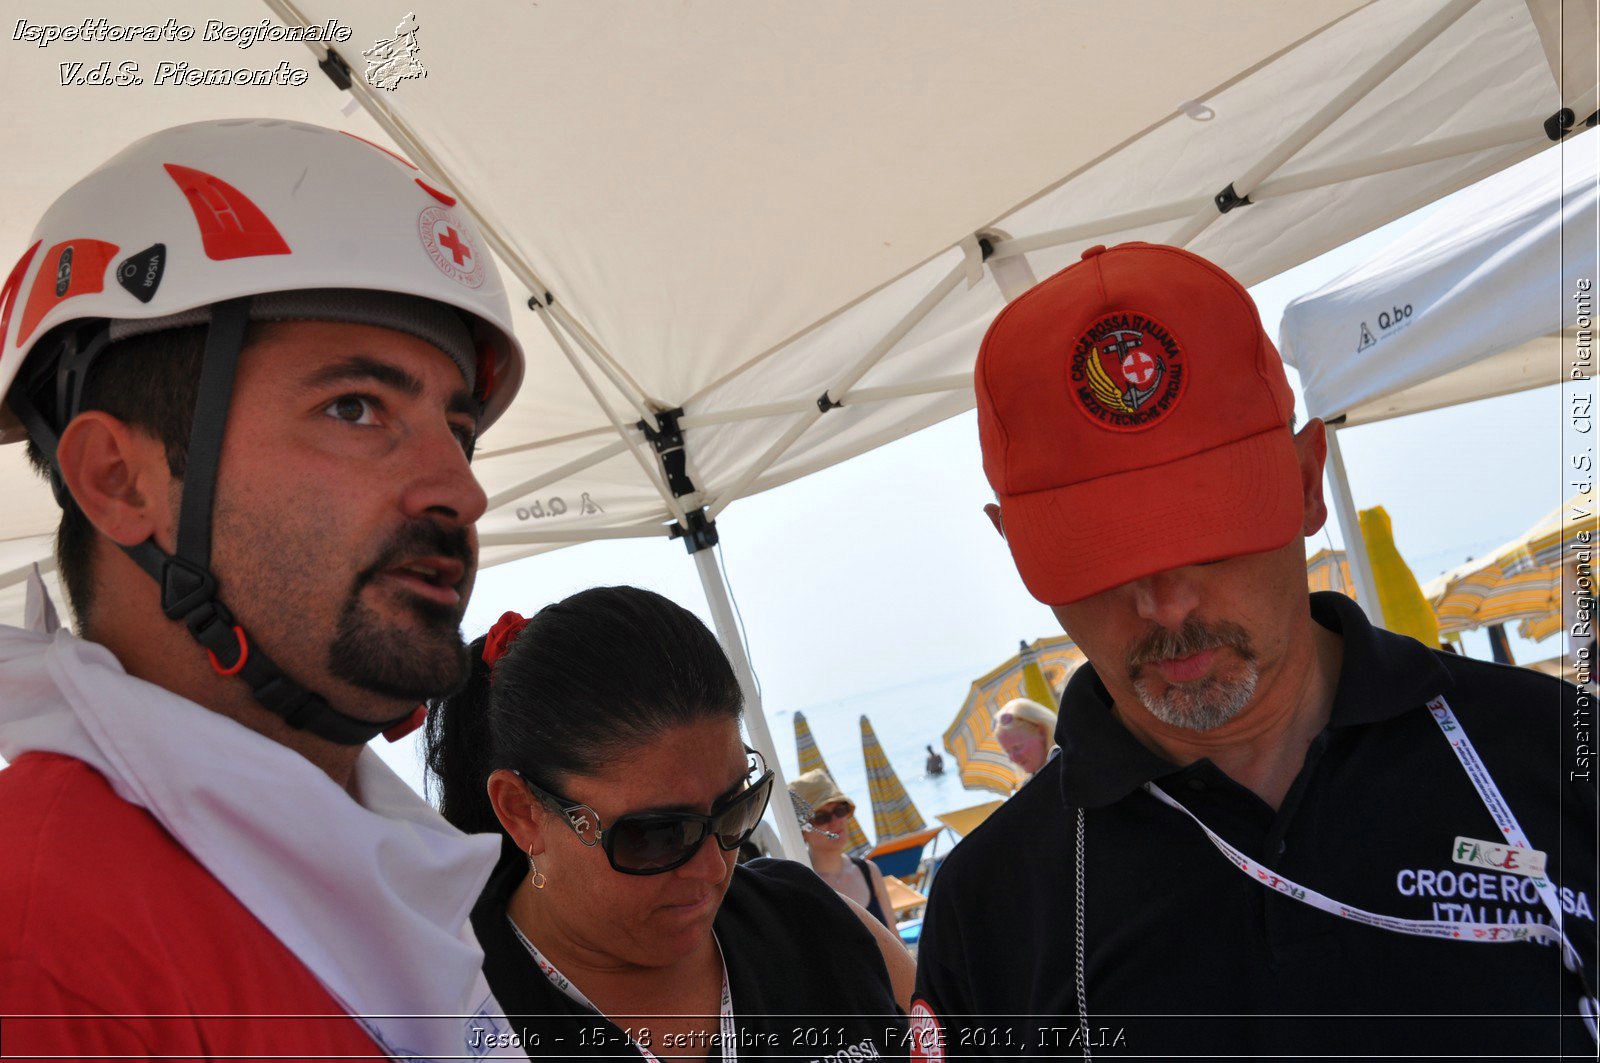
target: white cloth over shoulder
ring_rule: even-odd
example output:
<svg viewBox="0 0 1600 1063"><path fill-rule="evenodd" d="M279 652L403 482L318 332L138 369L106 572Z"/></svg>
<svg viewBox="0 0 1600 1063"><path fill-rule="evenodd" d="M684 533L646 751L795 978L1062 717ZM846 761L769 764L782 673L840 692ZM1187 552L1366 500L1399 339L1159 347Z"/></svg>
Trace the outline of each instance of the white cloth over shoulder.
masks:
<svg viewBox="0 0 1600 1063"><path fill-rule="evenodd" d="M128 675L110 651L58 627L37 572L29 588L28 629L0 625L0 756L12 761L26 752L54 752L82 760L104 775L120 797L147 810L284 944L391 1055L430 1058L523 1053L491 1047L509 1028L481 973L482 953L469 924L469 914L498 857L499 839L459 833L367 748L357 759L352 796L298 753L169 691Z"/></svg>

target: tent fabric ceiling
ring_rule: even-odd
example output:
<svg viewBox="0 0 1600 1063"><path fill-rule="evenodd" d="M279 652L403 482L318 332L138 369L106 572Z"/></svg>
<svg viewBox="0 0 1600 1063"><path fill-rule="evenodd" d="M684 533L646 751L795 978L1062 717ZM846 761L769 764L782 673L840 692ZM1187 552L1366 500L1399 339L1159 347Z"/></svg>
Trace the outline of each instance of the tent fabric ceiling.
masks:
<svg viewBox="0 0 1600 1063"><path fill-rule="evenodd" d="M1327 419L1341 416L1351 425L1560 382L1567 374L1562 352L1577 349L1573 331L1583 308L1575 296L1579 277L1591 277L1597 254L1596 225L1600 220L1600 137L1584 132L1467 189L1377 255L1324 286L1291 302L1284 314L1279 345L1286 361L1298 368L1310 415Z"/></svg>
<svg viewBox="0 0 1600 1063"><path fill-rule="evenodd" d="M997 281L1008 271L1044 278L1094 243L1182 237L1249 285L1537 151L1545 119L1565 104L1585 115L1594 109L1593 70L1559 92L1545 42L1525 0L1266 3L1225 0L1176 5L944 2L629 5L549 0L536 6L419 4L415 9L426 76L366 97L385 112L376 124L297 52L313 79L301 88L111 92L56 88L58 62L100 55L14 48L0 72L0 90L35 105L8 111L8 138L51 147L11 166L0 244L21 251L34 221L61 188L135 136L186 120L264 114L334 125L407 150L490 225L513 291L555 299L552 310L527 310L519 333L531 354L527 384L483 446L476 465L495 506L481 524L486 565L602 535L661 534L674 509L721 505L835 463L972 407L969 375L983 329L1007 299ZM0 614L19 613L18 570L47 553L54 509L13 446L0 454L7 508L0 515ZM363 47L394 34L395 10L376 1L273 3L270 12L286 21L337 19L354 33L338 50L360 79ZM635 421L681 405L691 496L668 503L655 457ZM177 21L259 22L261 6L164 4ZM140 59L238 64L237 48L151 45ZM1329 104L1390 59L1395 71L1344 111ZM921 302L933 304L878 360L865 358ZM1211 197L1233 181L1254 203L1219 215ZM545 324L564 314L569 357ZM994 253L985 264L974 235L982 232ZM822 414L816 404L825 392L842 406ZM59 128L87 131L54 148ZM1258 166L1283 145L1281 166Z"/></svg>

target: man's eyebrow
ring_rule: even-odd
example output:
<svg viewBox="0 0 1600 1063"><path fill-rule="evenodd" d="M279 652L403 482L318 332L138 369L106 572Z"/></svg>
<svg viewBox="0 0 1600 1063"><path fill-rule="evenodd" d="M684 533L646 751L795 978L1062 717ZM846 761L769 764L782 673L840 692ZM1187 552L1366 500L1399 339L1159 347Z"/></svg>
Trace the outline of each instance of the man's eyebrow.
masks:
<svg viewBox="0 0 1600 1063"><path fill-rule="evenodd" d="M304 387L315 390L335 384L372 381L394 389L411 398L418 398L424 391L423 382L407 371L377 359L356 355L323 367L306 379ZM478 418L482 405L465 389L460 389L450 394L445 411L451 414L465 414Z"/></svg>
<svg viewBox="0 0 1600 1063"><path fill-rule="evenodd" d="M401 392L412 399L419 396L425 391L422 381L410 373L391 364L365 356L355 355L324 366L305 379L304 384L310 390L335 384L362 381L372 381ZM452 407L456 400L452 396Z"/></svg>

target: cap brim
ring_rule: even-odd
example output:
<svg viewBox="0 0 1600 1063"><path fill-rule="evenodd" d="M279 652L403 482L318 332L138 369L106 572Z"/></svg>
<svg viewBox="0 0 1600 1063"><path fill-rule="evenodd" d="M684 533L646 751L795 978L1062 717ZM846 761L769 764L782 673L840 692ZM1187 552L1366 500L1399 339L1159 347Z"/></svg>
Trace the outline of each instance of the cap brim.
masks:
<svg viewBox="0 0 1600 1063"><path fill-rule="evenodd" d="M1172 462L1049 490L1001 497L1004 531L1024 583L1035 598L1048 605L1068 604L1158 572L1283 547L1301 531L1304 509L1297 454L1288 428L1278 428Z"/></svg>

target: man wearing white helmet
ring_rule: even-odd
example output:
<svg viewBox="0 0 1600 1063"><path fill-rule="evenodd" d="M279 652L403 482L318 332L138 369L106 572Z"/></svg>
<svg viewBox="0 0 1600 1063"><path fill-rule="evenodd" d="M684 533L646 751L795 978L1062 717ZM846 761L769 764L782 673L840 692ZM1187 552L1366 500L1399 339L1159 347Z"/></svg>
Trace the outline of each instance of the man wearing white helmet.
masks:
<svg viewBox="0 0 1600 1063"><path fill-rule="evenodd" d="M422 700L452 691L467 674L458 626L476 571L475 523L487 502L468 465L476 438L509 404L523 372L505 293L482 240L454 200L398 157L352 136L301 124L266 120L196 123L139 140L67 191L43 217L0 297L0 443L23 441L64 509L56 552L78 631L59 629L37 577L30 589L29 628L0 627L0 849L0 1012L41 1017L6 1020L8 1051L66 1055L480 1055L506 1039L466 917L496 859L498 844L457 834L364 746L371 737L417 725Z"/></svg>

